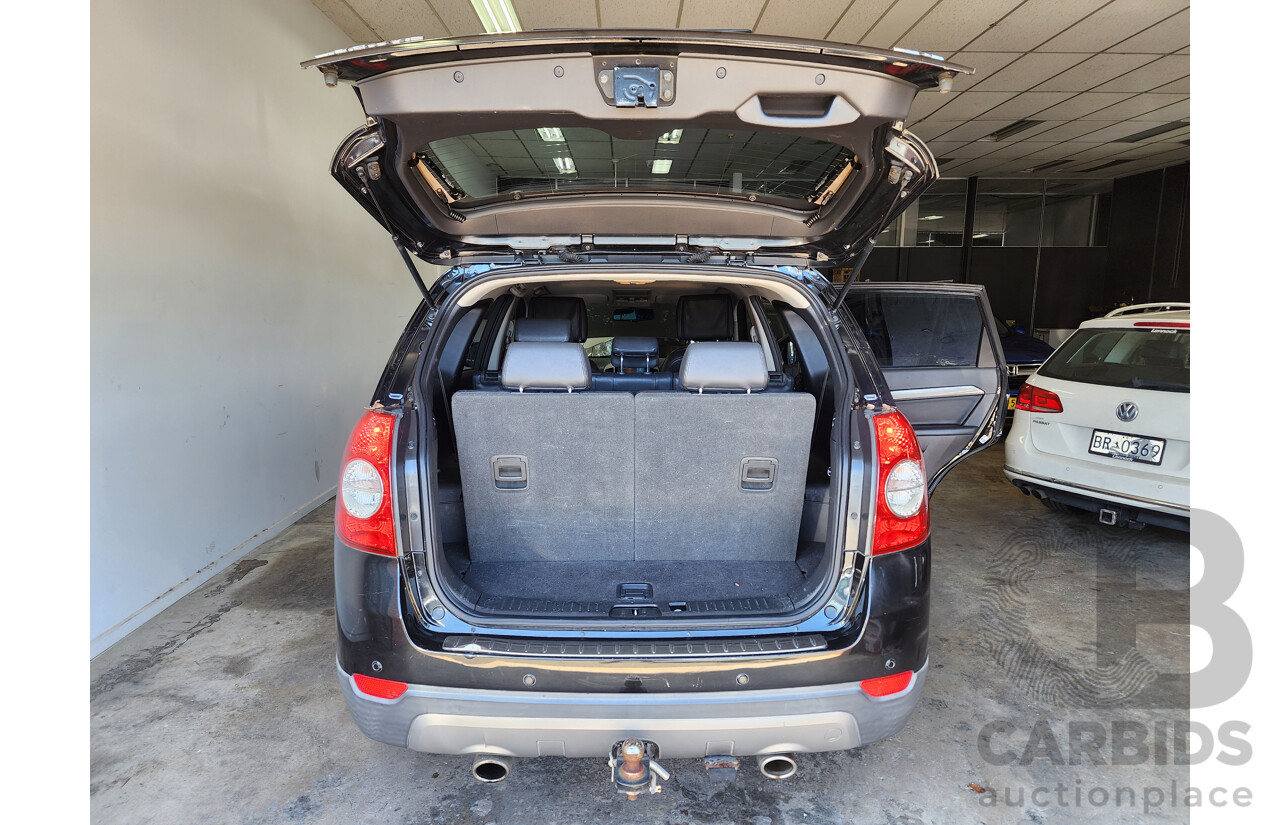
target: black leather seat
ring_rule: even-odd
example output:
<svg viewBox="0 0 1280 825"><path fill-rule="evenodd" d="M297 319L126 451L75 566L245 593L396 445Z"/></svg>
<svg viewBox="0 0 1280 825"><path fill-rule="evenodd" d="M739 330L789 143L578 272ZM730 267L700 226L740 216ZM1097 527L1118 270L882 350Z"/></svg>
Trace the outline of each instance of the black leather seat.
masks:
<svg viewBox="0 0 1280 825"><path fill-rule="evenodd" d="M735 297L723 294L681 296L677 303L677 337L683 341L694 342L727 341L734 340L734 315ZM681 348L671 353L663 367L664 372L679 373L685 350Z"/></svg>
<svg viewBox="0 0 1280 825"><path fill-rule="evenodd" d="M613 373L597 373L592 375L592 389L600 391L621 391L632 392L670 390L674 389L675 383L673 373L656 371L658 360L658 339L653 337L623 337L614 337L611 349L611 362L614 369Z"/></svg>
<svg viewBox="0 0 1280 825"><path fill-rule="evenodd" d="M569 322L570 328L568 341L583 343L587 338L587 313L585 300L577 297L541 296L529 299L526 305L526 316L530 319L563 319Z"/></svg>
<svg viewBox="0 0 1280 825"><path fill-rule="evenodd" d="M518 318L513 321L513 342L550 342L567 343L572 341L571 320L562 318Z"/></svg>
<svg viewBox="0 0 1280 825"><path fill-rule="evenodd" d="M513 343L571 343L571 321L564 318L515 318L512 324ZM471 380L473 390L496 392L504 390L500 373L491 371L476 372ZM509 347L504 359L510 355Z"/></svg>

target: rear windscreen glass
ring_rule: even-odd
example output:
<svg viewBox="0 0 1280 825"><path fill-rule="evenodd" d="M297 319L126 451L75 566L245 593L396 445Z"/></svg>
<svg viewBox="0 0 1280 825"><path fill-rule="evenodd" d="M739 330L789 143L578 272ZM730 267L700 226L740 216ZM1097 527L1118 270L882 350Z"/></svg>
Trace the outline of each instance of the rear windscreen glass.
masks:
<svg viewBox="0 0 1280 825"><path fill-rule="evenodd" d="M623 140L593 128L542 128L490 132L432 141L419 149L415 159L450 190L450 196L462 204L494 198L591 191L681 192L750 197L754 195L808 203L845 169L851 156L843 147L811 138L741 129L728 130L691 128L673 129L642 140Z"/></svg>
<svg viewBox="0 0 1280 825"><path fill-rule="evenodd" d="M976 299L968 295L911 293L907 294L861 293L854 292L844 304L860 326L880 366L887 368L912 367L977 366L983 328L981 307Z"/></svg>
<svg viewBox="0 0 1280 825"><path fill-rule="evenodd" d="M1167 391L1188 392L1190 380L1190 330L1142 329L1125 328L1121 329L1084 329L1076 331L1039 369L1039 374L1058 379L1095 384Z"/></svg>

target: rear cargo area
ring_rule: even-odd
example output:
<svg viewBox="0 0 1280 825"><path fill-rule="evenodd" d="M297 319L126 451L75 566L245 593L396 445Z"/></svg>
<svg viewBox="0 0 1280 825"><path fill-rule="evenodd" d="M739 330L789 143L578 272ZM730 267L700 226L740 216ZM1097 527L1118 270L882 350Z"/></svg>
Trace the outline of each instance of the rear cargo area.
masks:
<svg viewBox="0 0 1280 825"><path fill-rule="evenodd" d="M585 300L569 297L525 301L499 321L508 333L493 344L501 356L476 359L490 368L460 375L446 398L438 395L436 422L448 422L455 438L440 441L433 509L443 546L442 583L481 612L535 616L662 617L679 615L786 613L808 598L831 567L826 549L831 480L831 382L810 391L812 365L798 364L788 372L761 340L762 322L748 323L743 299L730 294L670 296L680 318L677 338L689 343L659 362L657 338L615 338L613 344L652 354L615 356L615 370L588 360Z"/></svg>

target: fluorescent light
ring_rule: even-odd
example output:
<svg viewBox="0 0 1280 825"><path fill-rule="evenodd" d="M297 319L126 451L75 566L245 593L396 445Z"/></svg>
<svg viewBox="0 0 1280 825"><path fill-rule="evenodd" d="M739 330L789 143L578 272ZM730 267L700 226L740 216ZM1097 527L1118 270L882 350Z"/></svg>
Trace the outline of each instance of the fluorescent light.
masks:
<svg viewBox="0 0 1280 825"><path fill-rule="evenodd" d="M672 164L672 159L659 159L652 162L651 170L653 174L668 174Z"/></svg>
<svg viewBox="0 0 1280 825"><path fill-rule="evenodd" d="M988 233L975 233L972 237L975 239L988 237Z"/></svg>
<svg viewBox="0 0 1280 825"><path fill-rule="evenodd" d="M514 9L508 0L471 0L472 5L487 33L516 32L522 30Z"/></svg>
<svg viewBox="0 0 1280 825"><path fill-rule="evenodd" d="M555 157L553 160L559 172L563 174L571 174L576 173L576 166L572 158L566 157Z"/></svg>
<svg viewBox="0 0 1280 825"><path fill-rule="evenodd" d="M540 137L545 142L564 142L565 139L560 129L554 128L539 128L536 130Z"/></svg>
<svg viewBox="0 0 1280 825"><path fill-rule="evenodd" d="M665 133L658 138L658 143L674 145L679 143L682 137L683 129L676 129Z"/></svg>
<svg viewBox="0 0 1280 825"><path fill-rule="evenodd" d="M927 216L923 216L918 218L919 221L929 221L943 219L944 216L940 215L931 215Z"/></svg>

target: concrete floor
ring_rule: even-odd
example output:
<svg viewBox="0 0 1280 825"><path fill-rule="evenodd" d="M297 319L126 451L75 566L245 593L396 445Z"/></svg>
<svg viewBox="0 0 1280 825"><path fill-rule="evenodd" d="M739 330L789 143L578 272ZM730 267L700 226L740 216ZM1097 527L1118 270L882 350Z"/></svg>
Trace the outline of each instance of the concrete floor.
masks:
<svg viewBox="0 0 1280 825"><path fill-rule="evenodd" d="M505 783L484 786L470 779L471 759L417 754L366 739L347 716L335 675L331 564L332 501L98 657L91 664L91 810L94 823L579 823L632 821L666 823L822 823L1187 822L1187 808L1167 806L1171 781L1185 789L1189 768L1167 764L1171 722L1187 718L1187 679L1158 675L1189 671L1187 535L1153 528L1140 532L1099 526L1083 515L1057 515L1009 486L1000 472L1003 450L998 447L965 463L944 482L932 500L934 535L931 672L922 701L900 734L857 751L802 756L793 780L765 780L749 760L731 785L708 779L698 761L674 760L666 765L675 775L663 794L629 803L608 785L605 760L523 759ZM1068 742L1074 731L1079 742L1104 734L1100 765L1084 750L1071 759ZM1118 724L1146 742L1117 756L1110 745ZM1159 788L1165 804L1142 810L1145 788ZM1116 788L1134 788L1136 805L1125 791L1116 807Z"/></svg>

